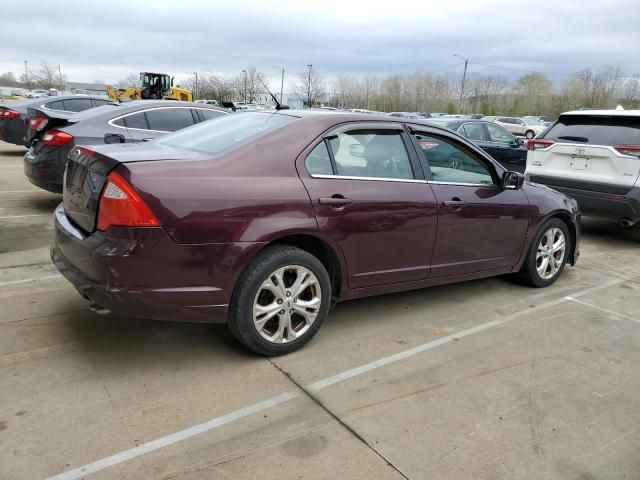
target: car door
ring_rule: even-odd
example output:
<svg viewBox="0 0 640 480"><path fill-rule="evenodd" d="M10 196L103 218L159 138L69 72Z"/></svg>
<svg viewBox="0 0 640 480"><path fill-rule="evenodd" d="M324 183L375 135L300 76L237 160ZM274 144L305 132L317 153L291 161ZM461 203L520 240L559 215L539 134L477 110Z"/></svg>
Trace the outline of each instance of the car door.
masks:
<svg viewBox="0 0 640 480"><path fill-rule="evenodd" d="M489 141L483 149L486 151L495 159L508 169L524 173L526 163L527 151L521 140L519 140L512 134L498 125L491 123L486 123L485 126L487 130Z"/></svg>
<svg viewBox="0 0 640 480"><path fill-rule="evenodd" d="M420 160L436 199L438 208L438 232L431 263L430 279L500 269L514 266L520 258L529 222L529 203L523 190L502 190L500 178L502 170L478 152L454 138L440 133L434 133L423 127L412 126L413 141L421 153Z"/></svg>
<svg viewBox="0 0 640 480"><path fill-rule="evenodd" d="M342 251L348 267L348 283L351 288L357 288L427 279L429 271L429 263L433 251L437 227L435 198L421 173L416 154L402 125L394 123L367 122L340 127L328 133L312 148L307 149L304 164L300 170L302 180L310 196L320 229L336 241Z"/></svg>

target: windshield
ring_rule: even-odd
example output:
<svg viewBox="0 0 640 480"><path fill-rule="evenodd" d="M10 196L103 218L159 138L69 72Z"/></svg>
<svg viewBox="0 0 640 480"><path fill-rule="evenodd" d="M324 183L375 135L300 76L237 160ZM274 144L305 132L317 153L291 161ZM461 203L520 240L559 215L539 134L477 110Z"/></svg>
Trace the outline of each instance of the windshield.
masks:
<svg viewBox="0 0 640 480"><path fill-rule="evenodd" d="M181 130L156 140L159 143L198 151L213 154L218 154L233 147L247 143L267 133L297 120L297 118L288 115L276 114L269 114L248 112L222 116Z"/></svg>

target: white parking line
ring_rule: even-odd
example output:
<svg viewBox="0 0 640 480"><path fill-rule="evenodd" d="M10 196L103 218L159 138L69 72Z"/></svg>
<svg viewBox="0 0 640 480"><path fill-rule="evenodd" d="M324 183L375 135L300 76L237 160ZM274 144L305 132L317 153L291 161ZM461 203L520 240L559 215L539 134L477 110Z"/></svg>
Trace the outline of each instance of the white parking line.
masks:
<svg viewBox="0 0 640 480"><path fill-rule="evenodd" d="M612 315L638 323L640 323L640 319L635 318L628 315L624 314L618 312L594 305L590 303L579 300L569 296L566 297L566 299L573 302L607 313Z"/></svg>
<svg viewBox="0 0 640 480"><path fill-rule="evenodd" d="M46 480L74 480L83 478L87 475L124 462L142 455L190 438L247 416L286 402L299 396L298 392L290 391L202 423L118 453L75 469L63 472ZM459 339L484 331L495 326L503 324L520 316L567 302L588 294L623 282L622 278L610 281L575 293L575 294L546 302L535 307L508 315L499 319L484 323L456 333L451 334L390 356L385 357L312 383L305 388L317 391L340 382L375 369L407 358L450 342Z"/></svg>
<svg viewBox="0 0 640 480"><path fill-rule="evenodd" d="M28 279L16 280L4 282L0 282L0 287L34 282L45 281L59 278L63 278L61 274L53 274L53 275L37 277Z"/></svg>
<svg viewBox="0 0 640 480"><path fill-rule="evenodd" d="M45 193L49 194L51 193L43 190L33 189L29 189L27 190L14 190L4 191L0 191L0 194L11 193L33 193L31 192Z"/></svg>
<svg viewBox="0 0 640 480"><path fill-rule="evenodd" d="M32 214L18 215L0 216L0 219L8 219L21 218L34 217L49 216L53 217L53 213L47 213L45 214Z"/></svg>

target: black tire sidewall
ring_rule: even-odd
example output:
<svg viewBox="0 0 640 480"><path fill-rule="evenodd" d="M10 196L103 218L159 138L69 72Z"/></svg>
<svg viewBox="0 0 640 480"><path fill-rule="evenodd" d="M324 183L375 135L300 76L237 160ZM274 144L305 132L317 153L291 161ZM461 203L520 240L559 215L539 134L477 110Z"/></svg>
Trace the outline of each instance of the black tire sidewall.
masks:
<svg viewBox="0 0 640 480"><path fill-rule="evenodd" d="M535 132L528 130L529 131L525 132L525 138L530 139L531 139L535 137ZM530 136L529 137L529 132L532 135Z"/></svg>
<svg viewBox="0 0 640 480"><path fill-rule="evenodd" d="M313 255L301 249L295 247L282 245L269 247L259 254L255 258L243 273L237 283L232 300L229 318L229 326L232 332L243 344L253 351L262 355L272 356L286 354L298 349L308 342L319 329L328 313L331 301L331 285L329 276L323 264ZM253 302L260 286L268 276L278 269L288 265L300 265L312 271L318 279L322 295L320 310L314 322L307 332L300 338L289 343L279 344L272 343L263 338L257 331L253 322Z"/></svg>
<svg viewBox="0 0 640 480"><path fill-rule="evenodd" d="M572 240L567 224L558 218L551 218L542 225L534 237L530 246L525 266L524 273L528 282L537 287L545 287L554 283L560 276L564 269L572 247ZM542 237L549 229L554 228L560 228L565 236L565 248L564 257L561 265L556 275L549 279L544 279L540 277L537 271L536 265L537 249Z"/></svg>

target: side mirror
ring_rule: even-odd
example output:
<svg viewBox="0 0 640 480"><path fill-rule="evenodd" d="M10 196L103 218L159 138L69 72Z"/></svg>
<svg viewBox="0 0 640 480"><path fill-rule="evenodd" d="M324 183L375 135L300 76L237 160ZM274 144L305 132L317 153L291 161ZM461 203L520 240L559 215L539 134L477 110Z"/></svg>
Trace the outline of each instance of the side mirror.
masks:
<svg viewBox="0 0 640 480"><path fill-rule="evenodd" d="M502 176L502 188L505 190L516 190L522 188L524 180L524 176L517 172L511 171L506 171Z"/></svg>
<svg viewBox="0 0 640 480"><path fill-rule="evenodd" d="M125 139L124 135L112 133L108 133L104 135L104 143L106 144L110 144L125 143Z"/></svg>

